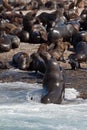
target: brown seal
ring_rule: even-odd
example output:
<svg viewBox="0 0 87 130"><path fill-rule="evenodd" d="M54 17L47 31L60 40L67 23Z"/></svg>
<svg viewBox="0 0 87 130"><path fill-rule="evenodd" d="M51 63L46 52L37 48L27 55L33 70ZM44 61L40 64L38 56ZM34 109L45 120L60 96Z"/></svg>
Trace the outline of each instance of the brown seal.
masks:
<svg viewBox="0 0 87 130"><path fill-rule="evenodd" d="M52 57L56 58L57 61L61 60L64 61L64 54L65 50L66 50L70 47L70 43L69 42L65 42L64 43L63 38L59 38L58 40L51 44L50 45L48 48L48 51Z"/></svg>
<svg viewBox="0 0 87 130"><path fill-rule="evenodd" d="M56 42L53 43L50 43L50 46L48 43L44 43L40 44L40 45L37 51L38 53L43 52L48 52L52 57L56 58L57 61L61 60L64 61L64 54L65 50L66 50L70 47L70 43L69 42L65 42L64 43L63 38L58 39Z"/></svg>
<svg viewBox="0 0 87 130"><path fill-rule="evenodd" d="M47 103L51 103L60 104L62 101L63 100L65 87L64 78L61 67L59 65L56 59L52 58L49 57L51 56L47 53L42 53L44 54L40 54L43 59L45 60L46 66L46 71L43 82L43 87L46 88L47 92L47 94L41 98L41 102L47 104Z"/></svg>

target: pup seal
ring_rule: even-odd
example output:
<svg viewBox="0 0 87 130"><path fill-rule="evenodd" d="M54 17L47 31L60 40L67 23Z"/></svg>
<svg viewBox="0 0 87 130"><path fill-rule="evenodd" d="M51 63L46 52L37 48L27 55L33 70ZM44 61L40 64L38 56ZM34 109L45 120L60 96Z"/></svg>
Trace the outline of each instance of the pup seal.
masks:
<svg viewBox="0 0 87 130"><path fill-rule="evenodd" d="M43 82L43 87L46 88L46 89L48 93L44 96L41 98L41 102L46 104L49 103L60 104L62 101L64 97L65 85L63 72L61 68L58 64L57 60L53 58L50 57L48 53L42 53L44 54L40 54L43 59L45 60L46 66L46 71Z"/></svg>

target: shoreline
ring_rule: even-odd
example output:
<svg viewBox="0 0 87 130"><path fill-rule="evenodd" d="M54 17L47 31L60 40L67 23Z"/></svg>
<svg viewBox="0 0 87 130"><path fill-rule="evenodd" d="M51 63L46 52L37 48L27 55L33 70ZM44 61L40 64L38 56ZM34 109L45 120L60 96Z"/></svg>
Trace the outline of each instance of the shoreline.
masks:
<svg viewBox="0 0 87 130"><path fill-rule="evenodd" d="M36 52L40 44L36 44L24 43L20 43L20 44L19 48L13 49L8 52L0 53L0 59L3 60L7 61L9 65L9 69L4 70L0 70L0 81L1 83L6 82L14 82L18 81L30 83L42 83L43 79L43 75L41 73L37 73L37 74L34 72L20 70L16 68L9 64L12 60L13 55L17 53L18 52L22 51L28 53L29 55L34 52ZM86 75L87 71L87 66L86 68L87 64L86 63L82 63L81 65L82 69L76 70L71 70L70 66L68 62L64 63L63 62L59 62L60 65L64 68L65 72L65 82L66 86L64 87L69 88L75 88L76 90L80 92L80 96L78 97L85 99L87 99L87 73ZM67 57L67 56L72 52L68 51L65 51L64 56L66 59Z"/></svg>

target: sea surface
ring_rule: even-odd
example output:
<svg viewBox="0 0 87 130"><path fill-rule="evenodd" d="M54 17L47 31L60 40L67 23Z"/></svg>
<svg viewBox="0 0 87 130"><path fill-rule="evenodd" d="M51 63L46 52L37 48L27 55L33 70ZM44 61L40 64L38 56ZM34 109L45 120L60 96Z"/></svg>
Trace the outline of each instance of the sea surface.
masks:
<svg viewBox="0 0 87 130"><path fill-rule="evenodd" d="M40 103L41 96L45 94L46 93L44 89L42 88L42 84L34 83L33 84L21 82L3 82L5 83L0 83L0 130L87 130L87 100L79 99L78 99L75 97L79 94L75 89L71 88L66 88L65 91L65 98L61 105L55 104L44 104Z"/></svg>

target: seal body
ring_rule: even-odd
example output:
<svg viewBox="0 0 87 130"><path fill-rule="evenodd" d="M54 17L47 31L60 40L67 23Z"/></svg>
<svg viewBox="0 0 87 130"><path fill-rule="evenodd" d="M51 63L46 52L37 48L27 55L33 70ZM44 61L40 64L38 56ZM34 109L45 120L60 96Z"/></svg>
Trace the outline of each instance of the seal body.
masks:
<svg viewBox="0 0 87 130"><path fill-rule="evenodd" d="M84 41L87 42L87 31L80 31L72 37L72 45L75 46L76 46L76 43L77 45L80 41Z"/></svg>
<svg viewBox="0 0 87 130"><path fill-rule="evenodd" d="M79 24L77 23L71 22L70 24L69 22L66 24L64 24L61 26L56 27L56 26L51 29L48 34L48 38L49 42L54 42L61 38L63 38L65 42L66 41L70 41L70 38L78 32L79 28Z"/></svg>
<svg viewBox="0 0 87 130"><path fill-rule="evenodd" d="M43 59L41 58L43 57L40 57L39 53L32 53L30 57L31 58L30 67L29 65L29 70L37 72L38 71L42 73L45 73L46 69L46 65Z"/></svg>
<svg viewBox="0 0 87 130"><path fill-rule="evenodd" d="M6 37L0 37L0 52L7 52L11 50L12 46L10 38Z"/></svg>
<svg viewBox="0 0 87 130"><path fill-rule="evenodd" d="M81 68L80 65L80 63L85 62L87 61L87 43L83 41L80 41L75 47L75 54L72 54L71 59L70 57L70 62L69 62L73 70L74 69L75 71L75 69L80 68Z"/></svg>
<svg viewBox="0 0 87 130"><path fill-rule="evenodd" d="M75 48L76 55L75 56L75 60L79 61L80 62L85 62L87 59L87 43L83 41L79 42Z"/></svg>
<svg viewBox="0 0 87 130"><path fill-rule="evenodd" d="M30 64L29 60L29 57L27 53L23 52L20 52L16 53L13 57L13 64L17 65L18 68L22 70L27 70L29 67L29 62Z"/></svg>
<svg viewBox="0 0 87 130"><path fill-rule="evenodd" d="M28 32L24 30L22 30L22 31L18 33L18 37L20 38L21 42L29 42L29 38L30 36L29 32Z"/></svg>
<svg viewBox="0 0 87 130"><path fill-rule="evenodd" d="M43 82L43 87L46 88L46 89L48 93L44 96L42 97L41 102L47 104L47 103L51 103L60 104L62 102L64 95L65 86L63 73L61 67L59 66L57 61L53 58L49 59L51 60L46 61L46 67L47 65L46 70L46 71Z"/></svg>
<svg viewBox="0 0 87 130"><path fill-rule="evenodd" d="M30 34L30 41L34 43L40 43L47 42L47 32L44 26L39 24L35 24L34 26L33 24Z"/></svg>
<svg viewBox="0 0 87 130"><path fill-rule="evenodd" d="M81 20L80 18L80 30L85 30L86 32L87 28L87 6L86 6L81 13L80 16Z"/></svg>
<svg viewBox="0 0 87 130"><path fill-rule="evenodd" d="M13 49L18 48L20 44L20 40L18 36L14 35L9 35L8 33L7 37L11 40L12 48Z"/></svg>

